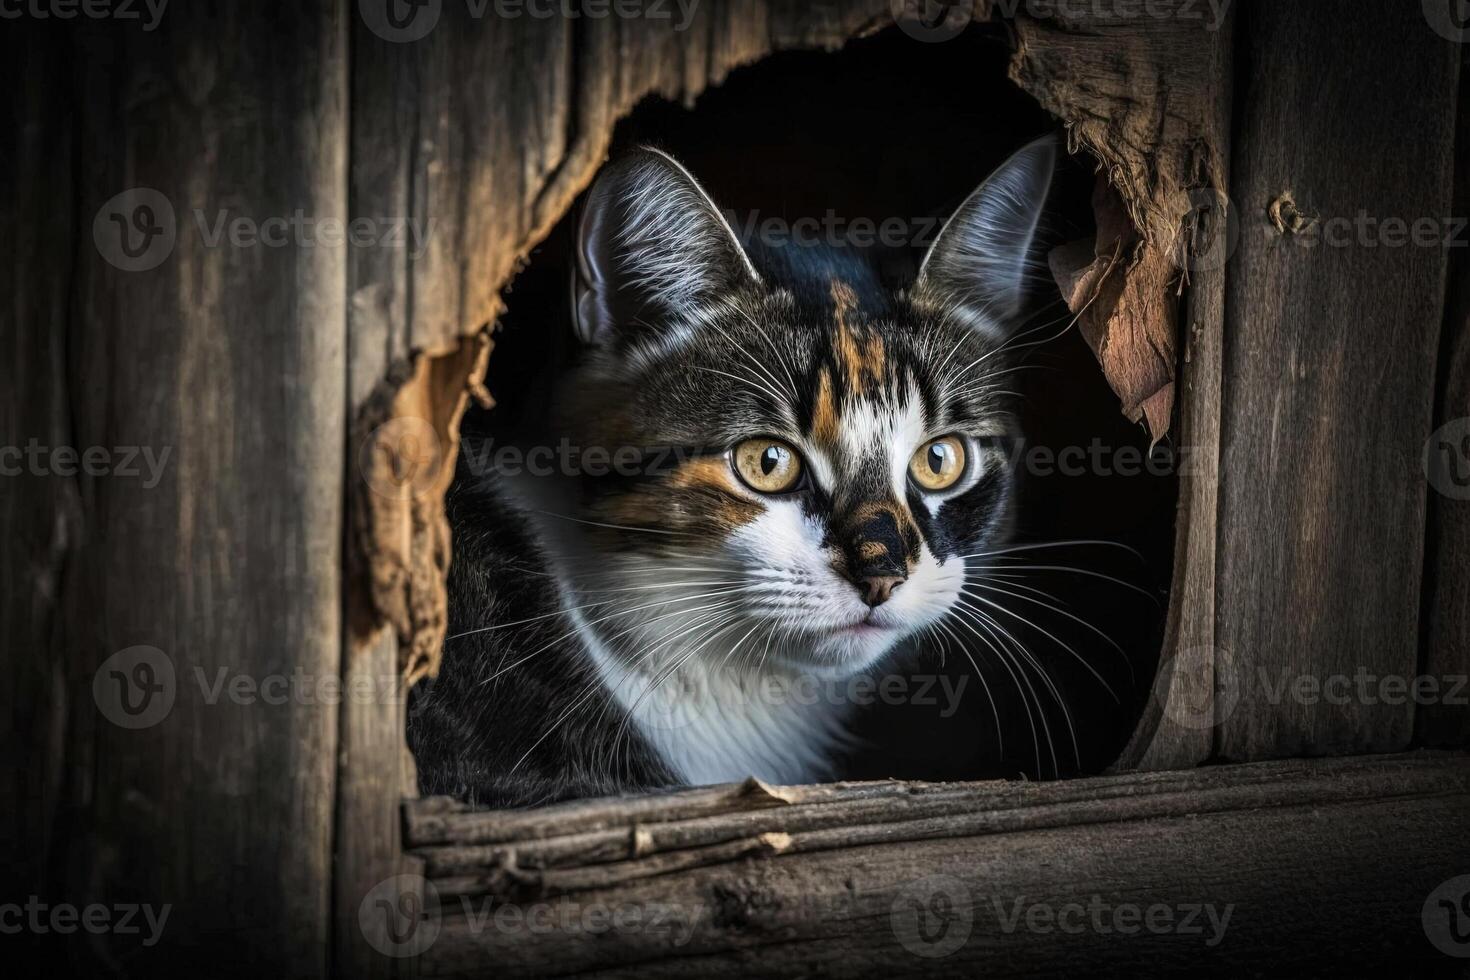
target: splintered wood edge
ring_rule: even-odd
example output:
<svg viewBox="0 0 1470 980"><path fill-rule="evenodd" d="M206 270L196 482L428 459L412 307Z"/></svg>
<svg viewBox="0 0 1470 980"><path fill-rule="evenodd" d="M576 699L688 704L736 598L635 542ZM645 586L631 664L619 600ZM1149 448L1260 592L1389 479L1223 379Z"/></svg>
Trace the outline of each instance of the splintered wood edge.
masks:
<svg viewBox="0 0 1470 980"><path fill-rule="evenodd" d="M569 802L535 810L482 810L442 797L404 803L405 847L434 865L456 856L491 862L507 849L560 861L600 852L627 859L678 846L706 846L742 837L783 834L782 849L791 849L796 832L812 829L840 830L954 818L979 819L970 832L989 824L990 832L1035 825L1037 821L1071 823L1083 815L1090 822L1166 812L1197 812L1220 807L1264 806L1470 791L1470 753L1421 751L1394 755L1279 761L1124 774L1044 783L995 781L948 783L886 781L783 787L780 802L750 795L747 783L654 794ZM942 823L916 823L920 836L946 836Z"/></svg>

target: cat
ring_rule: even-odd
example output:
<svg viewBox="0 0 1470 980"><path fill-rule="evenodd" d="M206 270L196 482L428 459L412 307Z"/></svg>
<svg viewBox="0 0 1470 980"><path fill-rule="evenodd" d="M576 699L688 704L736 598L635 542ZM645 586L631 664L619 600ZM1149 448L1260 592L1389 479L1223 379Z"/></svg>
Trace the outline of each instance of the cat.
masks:
<svg viewBox="0 0 1470 980"><path fill-rule="evenodd" d="M969 558L1006 540L1016 493L1004 446L1019 433L1016 412L1003 383L1033 272L1040 222L1057 162L1058 142L1049 136L1019 149L966 199L938 234L906 289L887 289L863 255L852 249L742 242L694 177L672 157L640 148L606 166L590 191L578 228L570 305L581 354L559 391L550 428L581 452L554 475L484 471L463 460L446 505L453 533L449 629L439 676L414 690L408 728L422 791L503 807L758 777L777 784L840 778L851 708L790 696L798 685L868 672L937 632L963 593Z"/></svg>

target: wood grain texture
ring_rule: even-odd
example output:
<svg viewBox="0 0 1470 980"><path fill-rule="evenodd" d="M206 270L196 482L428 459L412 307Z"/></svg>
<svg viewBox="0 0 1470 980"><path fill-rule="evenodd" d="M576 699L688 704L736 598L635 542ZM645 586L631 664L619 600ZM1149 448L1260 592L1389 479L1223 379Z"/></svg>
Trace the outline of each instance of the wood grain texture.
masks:
<svg viewBox="0 0 1470 980"><path fill-rule="evenodd" d="M1150 698L1132 739L1115 764L1116 770L1185 768L1207 760L1214 748L1209 725L1198 724L1199 707L1214 703L1218 480L1227 258L1237 220L1229 206L1232 107L1233 103L1235 14L1228 9L1215 31L1201 30L1199 23L1169 55L1189 62L1189 71L1160 68L1154 83L1154 98L1167 91L1171 107L1163 116L1187 113L1193 127L1173 135L1172 165L1177 169L1167 184L1149 195L1169 202L1160 221L1175 221L1158 229L1156 247L1167 253L1182 277L1168 292L1179 294L1177 346L1182 362L1168 366L1178 376L1173 400L1179 409L1174 439L1185 465L1181 469L1174 569L1164 647ZM1194 79L1181 96L1173 86L1180 75Z"/></svg>
<svg viewBox="0 0 1470 980"><path fill-rule="evenodd" d="M418 963L425 975L470 976L492 961L508 975L563 975L585 972L718 975L815 971L834 976L904 975L919 969L941 975L1062 975L1084 963L1096 973L1146 962L1155 973L1178 967L1206 973L1344 964L1435 963L1419 915L1430 890L1462 870L1460 841L1470 828L1470 757L1418 756L1260 764L1048 784L863 784L815 789L734 787L661 797L669 819L660 820L653 801L620 823L599 801L558 807L506 849L529 848L525 862L501 852L475 890L461 868L425 867L438 901L437 936ZM1199 935L1039 931L1005 924L1016 908L1090 902L1107 906L1199 903L1233 907L1222 941L1209 947ZM910 898L933 899L941 890L949 894L948 925L966 940L942 958L924 958L936 947L913 943ZM501 835L520 815L467 812L426 800L408 825ZM559 868L536 868L532 851L565 843ZM662 913L676 928L608 927L638 914L646 924ZM621 830L622 848L572 852L600 833L613 841ZM933 944L947 933L941 917L928 937Z"/></svg>
<svg viewBox="0 0 1470 980"><path fill-rule="evenodd" d="M54 722L63 734L62 794L49 892L54 901L170 905L163 941L144 947L140 933L67 943L65 953L91 971L322 974L327 965L337 710L327 685L338 676L341 646L346 262L343 248L286 237L280 245L212 237L220 219L253 221L346 218L347 73L345 4L172 6L154 32L111 21L70 21L65 71L76 87L76 194L70 262L59 267L70 303L63 339L66 369L55 394L76 447L142 447L167 456L156 486L119 472L75 478L80 518L60 582L55 670L66 678ZM173 705L152 726L130 731L108 720L92 680L114 651L145 644L162 683L171 666ZM107 232L111 198L131 188L151 188L167 201L174 221L154 210L164 249L155 268L136 271L117 265L121 239L93 238L93 215ZM40 316L21 332L38 339L59 326ZM126 204L116 213L132 229L147 218Z"/></svg>
<svg viewBox="0 0 1470 980"><path fill-rule="evenodd" d="M522 814L464 811L448 817L449 839L432 844L416 838L411 803L409 845L444 894L493 894L503 897L555 894L658 876L673 868L727 862L719 848L764 849L781 854L994 833L1078 823L1103 823L1277 805L1281 798L1323 805L1359 799L1361 778L1369 773L1392 795L1428 795L1441 789L1445 771L1442 758L1407 758L1380 764L1363 760L1323 763L1263 764L1234 771L1224 780L1214 769L1114 777L1055 784L958 783L940 784L892 782L811 787L766 787L756 782L724 788L723 798L654 797L666 807L588 825L588 816L603 816L612 801L568 805L540 814L537 825L512 838L505 832Z"/></svg>
<svg viewBox="0 0 1470 980"><path fill-rule="evenodd" d="M76 480L34 473L17 453L29 445L59 446L69 443L69 404L65 378L69 279L57 271L69 268L73 250L75 155L69 116L70 93L65 71L64 30L0 31L0 90L5 91L3 126L8 137L0 148L0 220L10 233L0 237L0 267L6 301L0 304L0 532L0 649L5 657L6 683L0 685L0 713L6 720L4 831L0 859L17 894L44 892L45 870L53 845L62 785L67 664L59 644L61 595L69 557L81 532L81 490Z"/></svg>
<svg viewBox="0 0 1470 980"><path fill-rule="evenodd" d="M1424 598L1424 627L1423 673L1441 680L1442 692L1461 684L1460 697L1426 705L1418 713L1419 736L1425 744L1436 746L1470 746L1470 689L1459 680L1470 675L1470 489L1454 486L1456 497L1436 490L1429 495L1427 571ZM1463 436L1470 413L1470 231L1461 231L1459 246L1451 251L1446 313L1440 350L1440 376L1435 427L1460 425L1447 431ZM1456 145L1456 171L1453 216L1470 217L1470 45L1462 53ZM1463 442L1460 446L1462 465L1470 466Z"/></svg>
<svg viewBox="0 0 1470 980"><path fill-rule="evenodd" d="M1307 5L1258 2L1242 6L1237 127L1234 136L1233 197L1242 221L1240 245L1228 268L1222 463L1220 477L1218 646L1235 665L1229 685L1238 704L1219 724L1216 749L1226 760L1392 751L1407 746L1413 733L1413 700L1358 696L1296 697L1280 684L1366 675L1413 678L1418 672L1418 633L1426 496L1419 460L1430 426L1447 254L1442 246L1393 245L1353 229L1355 216L1439 221L1449 214L1458 48L1430 30L1417 4L1339 3L1329 19Z"/></svg>

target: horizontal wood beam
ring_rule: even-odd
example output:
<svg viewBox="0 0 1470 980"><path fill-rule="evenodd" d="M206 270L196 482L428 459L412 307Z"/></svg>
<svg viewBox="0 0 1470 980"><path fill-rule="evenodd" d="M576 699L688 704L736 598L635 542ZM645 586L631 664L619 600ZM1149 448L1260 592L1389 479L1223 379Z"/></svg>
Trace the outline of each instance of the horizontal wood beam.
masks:
<svg viewBox="0 0 1470 980"><path fill-rule="evenodd" d="M1393 956L1452 966L1427 935L1423 917L1431 891L1470 869L1463 844L1470 832L1470 755L1421 753L1409 755L1251 764L1050 783L915 784L895 782L776 788L753 782L622 801L583 801L532 812L477 812L447 800L413 801L405 806L405 841L425 870L418 884L426 911L417 966L426 975L477 975L490 963L512 974L555 974L620 969L723 975L751 969L816 970L838 977L923 968L941 974L1019 975L1137 963L1198 969L1383 962ZM1132 931L1135 917L1152 915L1153 923Z"/></svg>

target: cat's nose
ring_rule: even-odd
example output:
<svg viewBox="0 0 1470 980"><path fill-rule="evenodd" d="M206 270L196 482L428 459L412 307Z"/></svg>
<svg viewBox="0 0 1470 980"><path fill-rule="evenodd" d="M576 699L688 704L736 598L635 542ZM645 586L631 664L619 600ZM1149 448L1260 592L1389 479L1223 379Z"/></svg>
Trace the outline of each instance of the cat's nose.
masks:
<svg viewBox="0 0 1470 980"><path fill-rule="evenodd" d="M865 603L871 607L876 607L888 601L894 590L906 580L904 576L890 575L873 575L859 578L856 584Z"/></svg>

